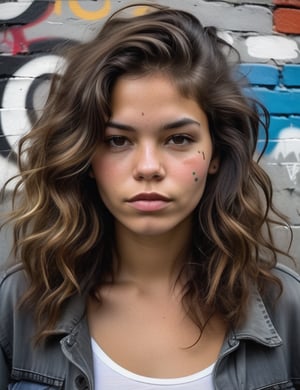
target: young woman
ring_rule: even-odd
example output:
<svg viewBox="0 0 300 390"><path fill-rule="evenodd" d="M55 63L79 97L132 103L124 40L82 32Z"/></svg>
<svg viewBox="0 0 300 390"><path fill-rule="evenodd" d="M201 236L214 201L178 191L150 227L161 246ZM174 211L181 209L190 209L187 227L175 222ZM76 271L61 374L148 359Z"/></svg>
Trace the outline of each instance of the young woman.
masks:
<svg viewBox="0 0 300 390"><path fill-rule="evenodd" d="M14 224L16 264L3 272L0 281L0 388L15 390L68 389L152 389L209 390L300 389L300 279L294 272L276 264L277 253L283 253L272 243L272 224L284 224L273 206L270 180L254 159L261 111L257 104L244 96L227 61L229 47L217 35L214 28L203 28L195 17L185 12L156 6L151 13L137 17L112 16L95 39L70 50L62 76L54 79L44 113L36 126L20 142L20 178L15 191L15 206L10 219Z"/></svg>

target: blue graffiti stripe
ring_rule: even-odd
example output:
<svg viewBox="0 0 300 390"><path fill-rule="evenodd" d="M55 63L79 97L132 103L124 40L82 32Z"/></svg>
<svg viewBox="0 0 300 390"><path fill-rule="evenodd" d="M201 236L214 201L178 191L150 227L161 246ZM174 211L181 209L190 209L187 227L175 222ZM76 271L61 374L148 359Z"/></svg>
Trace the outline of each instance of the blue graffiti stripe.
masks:
<svg viewBox="0 0 300 390"><path fill-rule="evenodd" d="M282 75L282 80L284 85L290 87L299 87L300 85L300 65L290 64L288 64L283 66ZM300 113L300 109L299 107L299 111ZM300 101L299 104L300 106Z"/></svg>
<svg viewBox="0 0 300 390"><path fill-rule="evenodd" d="M300 129L300 65L296 64L287 64L280 68L272 65L264 64L240 64L239 69L240 73L247 77L250 86L244 90L246 95L253 97L265 105L270 114L269 138L270 142L266 151L267 154L271 153L280 141L282 129L293 128ZM264 132L260 128L259 141L257 150L260 151L263 144L264 136Z"/></svg>
<svg viewBox="0 0 300 390"><path fill-rule="evenodd" d="M279 81L279 70L276 66L261 64L250 64L244 63L246 64L240 64L239 68L239 72L243 74L248 80L251 85L274 86L278 85Z"/></svg>
<svg viewBox="0 0 300 390"><path fill-rule="evenodd" d="M295 88L291 89L276 87L275 89L271 90L264 87L253 87L252 91L255 97L265 105L270 113L278 115L285 114L289 115L294 114L296 115L300 113L300 89Z"/></svg>

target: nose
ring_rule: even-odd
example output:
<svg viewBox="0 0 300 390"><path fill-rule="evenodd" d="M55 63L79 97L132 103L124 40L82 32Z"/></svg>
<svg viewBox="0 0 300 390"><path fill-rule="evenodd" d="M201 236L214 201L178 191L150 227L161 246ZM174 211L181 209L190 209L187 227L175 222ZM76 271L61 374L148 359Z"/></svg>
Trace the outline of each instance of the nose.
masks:
<svg viewBox="0 0 300 390"><path fill-rule="evenodd" d="M133 173L135 180L156 180L158 181L163 179L165 175L165 170L163 166L162 157L160 152L156 146L151 144L147 144L141 145L137 148L135 159Z"/></svg>

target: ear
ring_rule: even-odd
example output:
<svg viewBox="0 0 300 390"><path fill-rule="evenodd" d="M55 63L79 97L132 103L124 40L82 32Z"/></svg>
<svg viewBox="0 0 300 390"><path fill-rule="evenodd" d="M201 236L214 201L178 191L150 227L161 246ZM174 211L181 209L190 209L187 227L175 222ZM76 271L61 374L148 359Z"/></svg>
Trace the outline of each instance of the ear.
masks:
<svg viewBox="0 0 300 390"><path fill-rule="evenodd" d="M210 174L214 174L218 172L219 166L219 157L215 157L213 158L212 158L209 165L208 172Z"/></svg>

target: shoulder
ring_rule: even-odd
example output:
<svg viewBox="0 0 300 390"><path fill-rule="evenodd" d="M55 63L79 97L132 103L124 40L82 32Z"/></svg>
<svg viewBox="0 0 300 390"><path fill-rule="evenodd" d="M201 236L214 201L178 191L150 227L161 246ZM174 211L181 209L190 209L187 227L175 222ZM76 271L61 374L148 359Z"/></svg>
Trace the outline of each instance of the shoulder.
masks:
<svg viewBox="0 0 300 390"><path fill-rule="evenodd" d="M282 289L281 299L285 301L294 301L300 306L300 275L294 270L282 264L278 264L274 270L273 269L273 274L278 277L282 284L283 291Z"/></svg>
<svg viewBox="0 0 300 390"><path fill-rule="evenodd" d="M17 264L5 269L1 270L0 275L0 308L4 305L15 303L18 301L28 287L28 282L25 271L22 264Z"/></svg>
<svg viewBox="0 0 300 390"><path fill-rule="evenodd" d="M294 282L299 285L300 283L300 275L294 270L283 264L279 264L281 263L277 264L273 271L278 277L284 281L288 281L294 283Z"/></svg>
<svg viewBox="0 0 300 390"><path fill-rule="evenodd" d="M7 281L17 277L20 277L21 275L25 275L24 267L23 267L22 263L16 263L16 264L6 267L1 268L0 273L0 288Z"/></svg>
<svg viewBox="0 0 300 390"><path fill-rule="evenodd" d="M277 327L282 328L286 331L288 328L300 326L300 277L297 272L282 264L278 264L273 270L273 274L281 281L282 287L282 291L280 295L280 290L273 285L271 285L266 289L263 300L272 319Z"/></svg>
<svg viewBox="0 0 300 390"><path fill-rule="evenodd" d="M0 342L5 336L5 338L10 336L17 319L21 324L24 318L20 318L21 311L17 309L21 299L26 291L29 285L27 277L22 265L18 264L5 269L0 272L0 311L1 315L0 328ZM23 310L22 316L26 313L26 317L30 314Z"/></svg>
<svg viewBox="0 0 300 390"><path fill-rule="evenodd" d="M8 359L12 359L12 346L16 327L24 339L28 336L24 331L25 319L24 315L20 316L21 312L17 308L20 300L27 288L28 284L25 272L21 264L17 264L6 269L2 269L0 273L0 311L1 315L0 328L0 349L2 349ZM26 317L30 315L26 315Z"/></svg>

